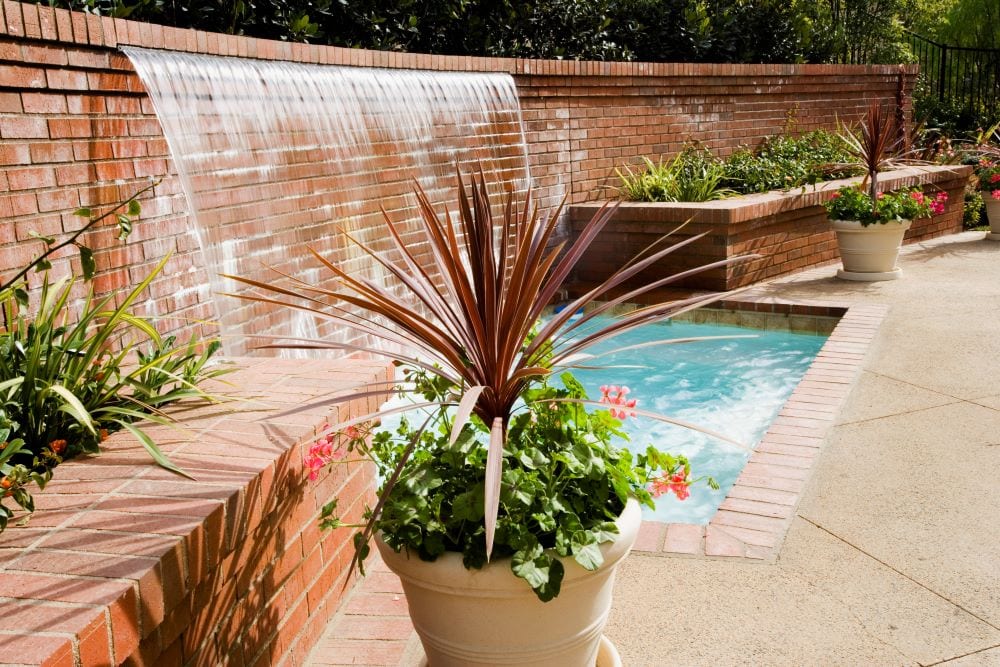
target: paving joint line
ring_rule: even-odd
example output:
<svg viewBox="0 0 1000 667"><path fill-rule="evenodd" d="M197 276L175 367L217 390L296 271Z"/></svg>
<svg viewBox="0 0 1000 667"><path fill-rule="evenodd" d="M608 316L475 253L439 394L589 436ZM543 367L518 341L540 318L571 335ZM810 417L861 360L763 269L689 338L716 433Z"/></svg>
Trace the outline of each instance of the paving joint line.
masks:
<svg viewBox="0 0 1000 667"><path fill-rule="evenodd" d="M995 630L1000 631L1000 627L978 615L914 578L881 559L833 532L823 526L799 513L798 517L873 560L915 584Z"/></svg>
<svg viewBox="0 0 1000 667"><path fill-rule="evenodd" d="M984 407L988 409L997 410L994 408L977 403L977 401L993 397L993 394L973 399L967 399L916 384L912 382L879 372L866 369L864 372L869 372L880 377L892 380L901 383L938 395L951 398L958 402L970 403L979 407ZM950 403L943 405L951 405Z"/></svg>
<svg viewBox="0 0 1000 667"><path fill-rule="evenodd" d="M941 665L970 656L972 656L987 651L1000 648L1000 644L995 644L997 645L990 646L967 653L955 656L931 663L927 663L922 667L933 667L937 665Z"/></svg>

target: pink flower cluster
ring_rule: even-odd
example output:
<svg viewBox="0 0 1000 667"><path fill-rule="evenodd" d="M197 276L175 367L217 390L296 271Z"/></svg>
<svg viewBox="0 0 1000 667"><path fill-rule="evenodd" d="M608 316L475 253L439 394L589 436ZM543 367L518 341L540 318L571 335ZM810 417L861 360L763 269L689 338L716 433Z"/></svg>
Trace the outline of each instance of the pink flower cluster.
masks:
<svg viewBox="0 0 1000 667"><path fill-rule="evenodd" d="M342 459L346 454L345 448L340 444L334 444L335 434L327 433L330 427L328 423L321 427L321 432L326 433L309 446L309 453L304 457L304 464L307 470L310 481L316 481L323 467L335 460ZM360 433L356 427L350 426L344 430L343 435L350 440L354 440L360 437Z"/></svg>
<svg viewBox="0 0 1000 667"><path fill-rule="evenodd" d="M991 192L992 199L996 200L1000 200L1000 189L996 189Z"/></svg>
<svg viewBox="0 0 1000 667"><path fill-rule="evenodd" d="M945 208L945 204L949 198L947 192L938 192L930 201L921 191L915 191L910 193L911 198L922 204L926 202L930 210L933 215L938 215L943 213Z"/></svg>
<svg viewBox="0 0 1000 667"><path fill-rule="evenodd" d="M672 475L664 474L657 478L653 479L648 490L654 498L658 498L666 493L670 492L674 493L678 500L682 501L688 498L690 494L689 488L691 481L686 477L684 472L679 472Z"/></svg>
<svg viewBox="0 0 1000 667"><path fill-rule="evenodd" d="M599 403L611 405L609 409L612 416L618 419L624 419L628 416L635 417L636 413L634 409L637 404L637 399L627 399L626 396L630 391L627 386L607 385L602 385L600 389L602 396Z"/></svg>

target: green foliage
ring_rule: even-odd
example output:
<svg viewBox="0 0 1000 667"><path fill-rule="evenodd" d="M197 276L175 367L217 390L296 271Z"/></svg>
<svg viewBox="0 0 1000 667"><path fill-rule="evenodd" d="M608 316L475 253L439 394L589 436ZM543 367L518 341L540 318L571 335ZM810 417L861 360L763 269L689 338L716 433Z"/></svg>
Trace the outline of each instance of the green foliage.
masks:
<svg viewBox="0 0 1000 667"><path fill-rule="evenodd" d="M150 322L128 311L163 266L165 259L148 277L128 293L116 308L112 295L99 300L88 292L78 315L72 312L71 297L75 281L66 279L52 283L44 275L37 310L30 312L27 292L21 282L0 291L0 303L7 326L0 333L0 430L20 445L2 471L14 488L14 501L31 511L24 485L32 480L41 487L52 469L66 457L99 451L100 442L112 431L126 428L141 442L157 463L176 472L182 472L169 462L149 436L132 422L143 419L170 424L159 409L169 402L189 398L208 398L196 385L199 381L222 374L224 370L206 368L205 364L219 343L176 345L173 337L162 339ZM146 351L139 347L139 338L148 341ZM136 359L128 359L134 350Z"/></svg>
<svg viewBox="0 0 1000 667"><path fill-rule="evenodd" d="M696 202L717 200L735 193L721 186L725 175L724 168L705 151L690 146L668 163L654 163L648 158L644 158L645 168L635 171L626 165L623 171L615 169L621 183L619 190L624 199L631 201L664 202Z"/></svg>
<svg viewBox="0 0 1000 667"><path fill-rule="evenodd" d="M980 228L985 224L983 218L985 211L985 207L983 193L978 190L972 190L966 189L964 194L963 211L963 228L967 230Z"/></svg>
<svg viewBox="0 0 1000 667"><path fill-rule="evenodd" d="M589 571L598 568L604 562L598 545L613 540L618 532L614 522L631 495L650 507L654 506L646 486L662 473L672 475L689 470L685 457L673 457L651 448L639 456L611 444L615 438L627 438L618 421L605 410L590 412L574 400L587 399L581 386L567 372L562 378L563 389L542 382L521 395L527 408L512 417L503 454L503 478L493 557L510 556L512 570L533 588L543 602L559 594L563 568L556 556L572 558ZM415 441L420 442L405 462L399 482L389 488L376 525L390 546L398 551L404 548L430 561L447 551L460 552L467 568L481 568L487 561L484 519L484 478L490 429L477 417L472 418L452 445L449 441L454 419L439 407L422 428L414 428L405 418L394 432L378 431L366 452L377 462L382 478L387 480ZM414 371L407 376L416 383L416 391L426 396L438 394L426 372Z"/></svg>
<svg viewBox="0 0 1000 667"><path fill-rule="evenodd" d="M787 134L766 138L755 148L741 148L724 160L725 178L722 185L744 194L799 187L814 184L821 181L858 175L857 167L848 164L851 160L847 146L841 137L836 134L820 130L816 130L797 137Z"/></svg>
<svg viewBox="0 0 1000 667"><path fill-rule="evenodd" d="M866 62L902 62L910 59L901 38L899 18L913 0L751 0L440 0L432 3L415 0L243 0L222 3L211 0L191 0L181 3L158 0L49 0L50 4L110 16L225 33L371 49L460 55L686 62L825 62L850 58Z"/></svg>
<svg viewBox="0 0 1000 667"><path fill-rule="evenodd" d="M902 20L907 7L907 0L826 0L824 9L827 13L824 27L827 32L833 60L841 62L872 64L892 64L913 62L914 58L905 39Z"/></svg>
<svg viewBox="0 0 1000 667"><path fill-rule="evenodd" d="M819 3L801 0L762 0L757 2L706 0L619 0L611 31L614 40L627 47L639 61L690 62L819 62L828 59L829 50L822 38L823 12Z"/></svg>
<svg viewBox="0 0 1000 667"><path fill-rule="evenodd" d="M416 430L406 426L395 436L377 433L371 450L355 445L381 463L384 482L378 500L355 539L355 563L359 566L377 529L395 544L407 544L430 557L449 547L461 548L473 567L496 548L519 554L515 567L544 598L555 594L559 577L545 551L548 546L592 565L595 529L614 515L631 491L643 498L644 466L675 471L679 460L652 454L633 465L608 442L617 429L606 413L588 417L580 406L562 406L563 400L581 402L582 390L569 375L561 375L565 391L550 386L551 378L579 363L589 345L717 300L718 294L655 303L628 314L612 315L614 307L626 299L638 300L677 276L649 282L617 296L608 294L675 250L679 244L656 244L543 322L541 318L588 247L610 221L616 209L607 206L597 213L569 246L553 243L561 215L540 216L530 192L522 199L509 191L500 207L494 205L483 173L464 181L459 172L456 216L440 214L417 187L421 226L404 230L387 216L385 230L395 246L392 253L380 254L349 236L346 241L398 280L397 286L361 280L313 251L331 275L321 289L280 279L271 284L231 275L234 280L265 290L268 295L244 293L237 298L281 304L336 321L391 346L350 345L321 339L279 344L283 347L366 351L413 368L401 383L388 383L413 400L408 409L430 408L429 416ZM352 443L365 442L354 430L359 424L403 410L386 407L326 429L303 460L311 478L339 456L326 434L340 431ZM336 405L389 392L384 381L332 400ZM605 397L623 417L636 403L609 389ZM685 468L682 476L664 483L680 497L690 482ZM417 259L411 250L418 246L432 249L433 267ZM694 270L722 267L744 260L733 256ZM321 518L324 525L341 525L330 508ZM570 535L563 520L580 522L579 536ZM564 507L545 508L545 497L562 499ZM579 485L593 499L581 499L573 488ZM518 506L520 514L508 521L502 519ZM344 302L359 310L345 315ZM410 352L393 352L401 341ZM732 442L725 435L704 431L714 437ZM594 319L608 313L607 322Z"/></svg>
<svg viewBox="0 0 1000 667"><path fill-rule="evenodd" d="M947 196L944 192L937 193L934 198L925 196L919 188L899 190L887 193L878 193L873 200L864 187L846 186L839 189L826 204L829 217L834 220L857 221L866 227L873 224L886 224L890 222L926 218L942 212Z"/></svg>
<svg viewBox="0 0 1000 667"><path fill-rule="evenodd" d="M1000 48L1000 5L994 0L953 0L949 3L938 0L944 6L951 5L933 34L943 43L964 47L994 49Z"/></svg>
<svg viewBox="0 0 1000 667"><path fill-rule="evenodd" d="M765 138L754 148L744 147L722 160L715 157L707 149L689 146L671 161L655 163L644 157L644 168L634 170L628 166L616 171L621 183L619 191L624 199L631 201L670 202L693 202L714 200L737 194L745 194L800 187L821 181L858 175L860 170L852 161L849 145L837 134L816 130L800 136L782 135Z"/></svg>

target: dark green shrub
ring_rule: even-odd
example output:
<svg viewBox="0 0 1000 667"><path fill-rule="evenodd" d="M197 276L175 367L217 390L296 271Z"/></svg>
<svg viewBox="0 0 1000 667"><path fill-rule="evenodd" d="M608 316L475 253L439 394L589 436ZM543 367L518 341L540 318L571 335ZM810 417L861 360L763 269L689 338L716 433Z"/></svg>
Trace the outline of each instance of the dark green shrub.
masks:
<svg viewBox="0 0 1000 667"><path fill-rule="evenodd" d="M821 181L852 176L859 173L857 168L849 165L850 157L845 144L838 135L821 130L816 130L800 136L779 135L765 139L755 148L743 148L735 152L724 161L725 175L723 186L744 194L804 186Z"/></svg>
<svg viewBox="0 0 1000 667"><path fill-rule="evenodd" d="M984 199L981 191L968 188L965 191L963 209L963 228L967 230L981 228L987 223L983 218L985 211Z"/></svg>

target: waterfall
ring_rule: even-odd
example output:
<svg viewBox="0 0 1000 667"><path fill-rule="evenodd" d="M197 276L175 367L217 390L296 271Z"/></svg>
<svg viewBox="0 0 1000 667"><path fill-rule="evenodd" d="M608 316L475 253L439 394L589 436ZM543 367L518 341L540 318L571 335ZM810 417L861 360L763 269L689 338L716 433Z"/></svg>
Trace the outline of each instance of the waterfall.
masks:
<svg viewBox="0 0 1000 667"><path fill-rule="evenodd" d="M254 347L253 336L321 336L354 341L354 335L301 312L295 315L260 304L221 295L245 289L220 275L226 273L271 283L280 277L272 269L313 283L327 277L308 247L354 275L392 286L383 269L342 239L337 229L344 229L381 252L392 253L380 206L412 236L417 254L415 183L420 185L440 212L446 204L455 211L456 165L466 174L482 167L494 188L503 183L522 193L530 186L526 144L514 80L507 74L399 70L317 65L223 57L124 47L147 91L161 124L189 206L189 214L211 281L226 355L242 355Z"/></svg>

